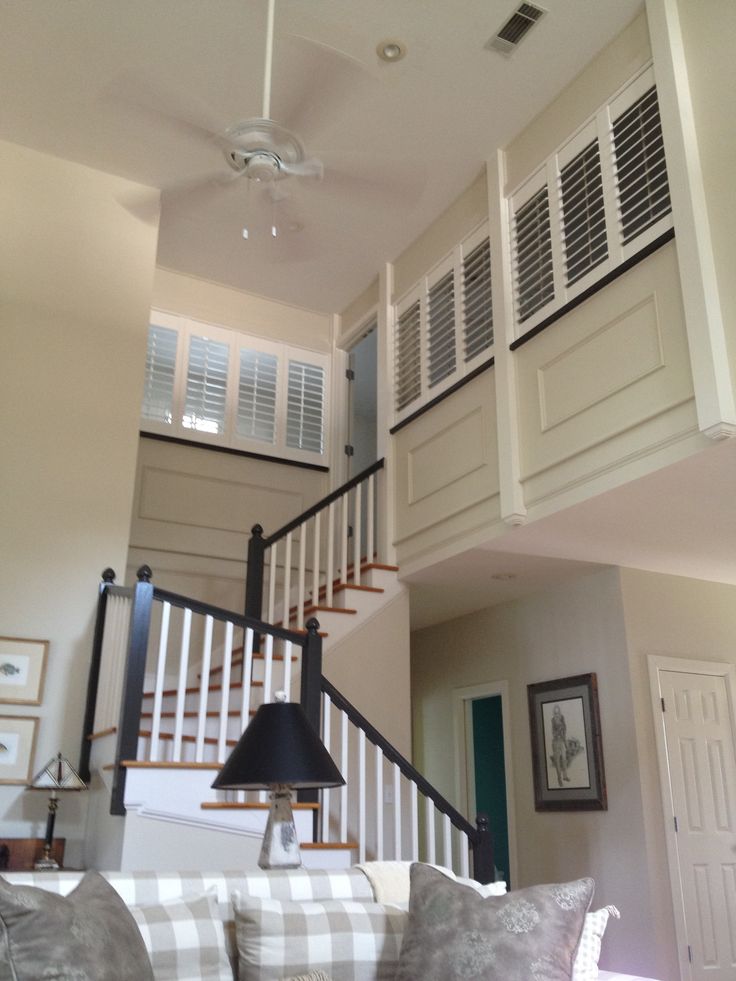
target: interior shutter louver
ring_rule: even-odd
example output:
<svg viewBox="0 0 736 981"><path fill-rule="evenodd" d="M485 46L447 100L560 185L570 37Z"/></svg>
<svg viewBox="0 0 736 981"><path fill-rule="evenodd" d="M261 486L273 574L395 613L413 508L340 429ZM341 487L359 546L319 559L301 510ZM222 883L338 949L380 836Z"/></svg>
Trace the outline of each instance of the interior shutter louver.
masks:
<svg viewBox="0 0 736 981"><path fill-rule="evenodd" d="M553 262L548 193L546 184L515 212L514 219L514 286L519 322L525 321L554 297Z"/></svg>
<svg viewBox="0 0 736 981"><path fill-rule="evenodd" d="M274 355L255 350L241 349L236 428L238 436L255 439L272 444L275 442L275 431L278 358Z"/></svg>
<svg viewBox="0 0 736 981"><path fill-rule="evenodd" d="M430 388L440 382L455 370L456 362L455 337L455 304L454 275L452 269L428 290L428 371Z"/></svg>
<svg viewBox="0 0 736 981"><path fill-rule="evenodd" d="M656 90L653 86L613 122L613 136L617 193L622 239L624 245L671 211L664 146Z"/></svg>
<svg viewBox="0 0 736 981"><path fill-rule="evenodd" d="M564 236L564 260L566 285L571 285L608 257L608 252L603 185L598 141L594 140L560 170L560 187Z"/></svg>
<svg viewBox="0 0 736 981"><path fill-rule="evenodd" d="M170 424L173 419L173 400L178 334L176 330L155 325L149 325L142 414L144 418Z"/></svg>
<svg viewBox="0 0 736 981"><path fill-rule="evenodd" d="M466 362L491 346L494 340L490 254L490 243L488 238L463 258L462 273L462 294L464 357Z"/></svg>
<svg viewBox="0 0 736 981"><path fill-rule="evenodd" d="M288 373L286 442L287 447L322 454L324 445L324 369L320 366L289 360Z"/></svg>
<svg viewBox="0 0 736 981"><path fill-rule="evenodd" d="M190 339L184 410L182 421L183 427L201 432L218 434L224 431L227 388L229 348L227 344L192 335Z"/></svg>
<svg viewBox="0 0 736 981"><path fill-rule="evenodd" d="M420 395L421 389L420 324L420 302L416 299L398 318L396 330L395 365L395 378L396 410L400 411L411 403Z"/></svg>

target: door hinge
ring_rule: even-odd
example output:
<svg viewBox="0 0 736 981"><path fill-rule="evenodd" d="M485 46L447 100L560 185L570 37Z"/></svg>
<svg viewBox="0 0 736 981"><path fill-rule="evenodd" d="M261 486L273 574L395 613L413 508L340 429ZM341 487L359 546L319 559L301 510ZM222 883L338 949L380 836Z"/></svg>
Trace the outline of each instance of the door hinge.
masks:
<svg viewBox="0 0 736 981"><path fill-rule="evenodd" d="M352 381L355 379L355 371L351 368L347 368L345 371L345 376L347 380Z"/></svg>
<svg viewBox="0 0 736 981"><path fill-rule="evenodd" d="M688 955L688 959L691 964L693 960L692 949L690 945L687 945Z"/></svg>
<svg viewBox="0 0 736 981"><path fill-rule="evenodd" d="M352 538L353 536L353 527L352 525L348 525L347 530L347 535L348 539Z"/></svg>
<svg viewBox="0 0 736 981"><path fill-rule="evenodd" d="M347 457L352 457L354 454L354 447L350 444L346 444L344 448L345 455L349 456Z"/></svg>
<svg viewBox="0 0 736 981"><path fill-rule="evenodd" d="M664 714L665 710L666 712L665 701L663 697L660 699L661 703L661 709Z"/></svg>
<svg viewBox="0 0 736 981"><path fill-rule="evenodd" d="M678 821L676 816L673 817L674 825L674 829L677 834L679 832Z"/></svg>

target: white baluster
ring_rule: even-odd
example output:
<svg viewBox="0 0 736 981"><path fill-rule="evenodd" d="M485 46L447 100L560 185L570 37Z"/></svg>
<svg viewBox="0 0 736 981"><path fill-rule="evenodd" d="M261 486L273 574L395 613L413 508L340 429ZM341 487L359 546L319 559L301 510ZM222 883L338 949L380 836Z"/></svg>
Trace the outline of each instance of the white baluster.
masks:
<svg viewBox="0 0 736 981"><path fill-rule="evenodd" d="M469 868L469 842L467 836L464 832L459 832L461 845L460 850L461 876L467 878L470 876Z"/></svg>
<svg viewBox="0 0 736 981"><path fill-rule="evenodd" d="M305 588L306 566L307 524L303 523L300 527L298 571L297 608L297 629L301 630L304 626Z"/></svg>
<svg viewBox="0 0 736 981"><path fill-rule="evenodd" d="M401 808L401 772L398 765L394 763L394 856L395 860L401 860L402 843L401 834L402 817Z"/></svg>
<svg viewBox="0 0 736 981"><path fill-rule="evenodd" d="M182 749L183 724L186 696L186 685L188 665L192 612L190 608L185 608L183 614L178 681L175 711L175 726L172 759L175 763L181 761Z"/></svg>
<svg viewBox="0 0 736 981"><path fill-rule="evenodd" d="M159 760L159 739L163 694L165 679L165 673L171 605L165 601L162 606L162 612L160 630L158 655L152 714L151 736L149 760L155 762Z"/></svg>
<svg viewBox="0 0 736 981"><path fill-rule="evenodd" d="M241 704L240 730L241 734L245 730L249 721L252 675L253 649L253 642L254 636L252 628L246 628L244 637L243 652L243 662Z"/></svg>
<svg viewBox="0 0 736 981"><path fill-rule="evenodd" d="M324 692L323 697L323 743L328 753L330 752L331 734L331 710L332 704L328 695ZM321 817L322 831L321 840L325 843L329 841L330 799L330 788L325 788L322 792L322 804Z"/></svg>
<svg viewBox="0 0 736 981"><path fill-rule="evenodd" d="M353 582L360 585L361 547L362 519L361 509L362 497L362 485L358 484L355 488L354 493L354 512L353 535Z"/></svg>
<svg viewBox="0 0 736 981"><path fill-rule="evenodd" d="M320 576L321 512L318 512L314 517L313 531L314 535L313 548L312 594L312 604L315 606L319 605Z"/></svg>
<svg viewBox="0 0 736 981"><path fill-rule="evenodd" d="M203 642L202 665L200 680L199 703L196 741L195 746L195 762L203 762L206 730L211 658L213 626L213 618L209 614L205 618L205 630Z"/></svg>
<svg viewBox="0 0 736 981"><path fill-rule="evenodd" d="M427 854L426 861L430 864L436 864L435 816L434 805L432 801L429 797L425 797L425 810L426 824L427 846Z"/></svg>
<svg viewBox="0 0 736 981"><path fill-rule="evenodd" d="M347 583L348 543L348 522L349 492L344 494L341 499L341 537L340 542L341 558L340 581L343 585Z"/></svg>
<svg viewBox="0 0 736 981"><path fill-rule="evenodd" d="M366 735L362 727L359 731L359 789L358 812L358 832L359 860L361 863L366 861Z"/></svg>
<svg viewBox="0 0 736 981"><path fill-rule="evenodd" d="M375 554L375 538L374 517L375 497L374 474L371 474L367 480L366 524L366 558L368 563L373 563Z"/></svg>
<svg viewBox="0 0 736 981"><path fill-rule="evenodd" d="M410 783L410 805L411 809L410 813L411 825L411 860L415 862L419 861L419 834L418 811L418 788L416 783L412 780Z"/></svg>
<svg viewBox="0 0 736 981"><path fill-rule="evenodd" d="M275 617L275 602L276 586L277 564L277 553L278 543L275 541L269 550L269 580L268 595L267 622L273 625Z"/></svg>
<svg viewBox="0 0 736 981"><path fill-rule="evenodd" d="M383 832L383 811L384 807L383 772L383 754L380 748L376 745L375 750L375 775L376 779L375 792L376 816L376 860L379 861L383 860L384 851Z"/></svg>
<svg viewBox="0 0 736 981"><path fill-rule="evenodd" d="M341 712L341 772L345 782L340 791L340 842L347 842L348 801L347 788L349 777L348 736L348 717L346 713Z"/></svg>
<svg viewBox="0 0 736 981"><path fill-rule="evenodd" d="M335 502L331 502L328 507L328 525L327 548L326 589L326 604L329 608L333 606L334 555L335 507Z"/></svg>
<svg viewBox="0 0 736 981"><path fill-rule="evenodd" d="M263 703L269 703L272 701L272 685L273 663L273 645L274 639L272 635L268 634L265 637L265 651L263 652L264 662L263 697Z"/></svg>
<svg viewBox="0 0 736 981"><path fill-rule="evenodd" d="M284 641L283 644L283 689L287 694L287 700L291 701L292 654L292 641Z"/></svg>
<svg viewBox="0 0 736 981"><path fill-rule="evenodd" d="M449 816L443 813L443 863L445 867L451 869L453 868L452 847L452 825Z"/></svg>
<svg viewBox="0 0 736 981"><path fill-rule="evenodd" d="M292 532L286 534L285 545L284 572L283 597L283 614L282 623L285 628L289 630L290 620L290 608L291 572L292 544Z"/></svg>
<svg viewBox="0 0 736 981"><path fill-rule="evenodd" d="M233 639L234 627L232 622L228 621L225 626L225 634L221 682L221 691L218 740L217 761L223 764L227 756L227 735L229 715L230 690L231 676Z"/></svg>

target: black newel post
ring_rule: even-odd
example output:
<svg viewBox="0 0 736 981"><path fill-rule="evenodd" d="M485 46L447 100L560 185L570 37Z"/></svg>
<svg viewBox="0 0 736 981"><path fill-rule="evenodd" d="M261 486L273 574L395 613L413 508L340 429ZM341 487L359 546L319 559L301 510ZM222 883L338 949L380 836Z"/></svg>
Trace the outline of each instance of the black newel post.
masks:
<svg viewBox="0 0 736 981"><path fill-rule="evenodd" d="M131 612L121 708L119 717L115 775L114 774L110 814L124 815L125 767L121 766L121 761L137 759L140 719L153 597L152 570L144 564L138 571Z"/></svg>
<svg viewBox="0 0 736 981"><path fill-rule="evenodd" d="M108 567L102 573L98 596L92 651L89 670L86 701L80 750L78 771L82 780L87 784L91 778L89 766L91 751L90 737L93 733L104 635L108 591L107 587L115 584L115 571Z"/></svg>
<svg viewBox="0 0 736 981"><path fill-rule="evenodd" d="M312 617L306 623L307 634L302 656L300 701L312 726L320 739L322 662L322 639L319 633L319 621ZM315 803L319 801L319 790L301 790L297 792L298 802ZM314 841L318 840L319 818L317 809L314 813Z"/></svg>
<svg viewBox="0 0 736 981"><path fill-rule="evenodd" d="M259 524L255 524L252 529L251 536L248 546L245 599L245 616L262 620L262 608L265 544L263 537L263 527Z"/></svg>
<svg viewBox="0 0 736 981"><path fill-rule="evenodd" d="M485 884L494 881L495 873L492 836L490 830L488 814L479 814L476 819L477 836L473 846L473 877L478 881Z"/></svg>

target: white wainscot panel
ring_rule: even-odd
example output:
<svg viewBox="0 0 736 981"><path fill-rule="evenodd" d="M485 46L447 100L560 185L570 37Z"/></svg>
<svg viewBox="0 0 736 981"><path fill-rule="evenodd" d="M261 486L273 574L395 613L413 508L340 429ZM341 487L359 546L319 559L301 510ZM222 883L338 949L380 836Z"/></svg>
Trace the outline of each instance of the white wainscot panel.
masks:
<svg viewBox="0 0 736 981"><path fill-rule="evenodd" d="M488 440L484 438L484 430L481 407L477 407L466 415L409 451L408 456L408 504L415 504L488 464L489 460L489 449Z"/></svg>
<svg viewBox="0 0 736 981"><path fill-rule="evenodd" d="M656 300L655 296L649 296L645 300L538 369L538 376L541 428L543 432L569 419L663 367L665 363Z"/></svg>

